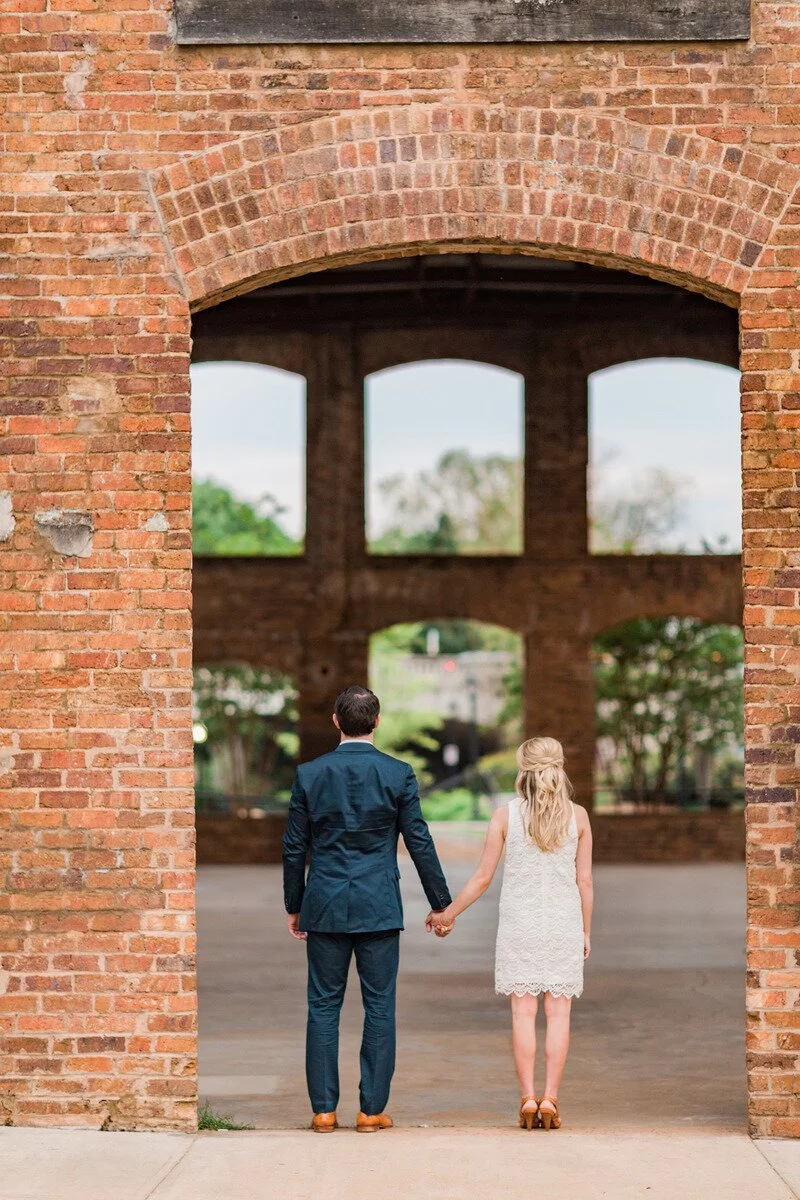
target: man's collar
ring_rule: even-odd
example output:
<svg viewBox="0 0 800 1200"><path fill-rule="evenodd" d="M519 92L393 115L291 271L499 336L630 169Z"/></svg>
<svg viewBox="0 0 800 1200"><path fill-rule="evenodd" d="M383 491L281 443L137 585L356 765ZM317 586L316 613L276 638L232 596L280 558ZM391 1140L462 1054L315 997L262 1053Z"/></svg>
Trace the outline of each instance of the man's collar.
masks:
<svg viewBox="0 0 800 1200"><path fill-rule="evenodd" d="M375 750L376 748L373 743L363 740L354 740L341 741L336 748L337 751L344 750Z"/></svg>

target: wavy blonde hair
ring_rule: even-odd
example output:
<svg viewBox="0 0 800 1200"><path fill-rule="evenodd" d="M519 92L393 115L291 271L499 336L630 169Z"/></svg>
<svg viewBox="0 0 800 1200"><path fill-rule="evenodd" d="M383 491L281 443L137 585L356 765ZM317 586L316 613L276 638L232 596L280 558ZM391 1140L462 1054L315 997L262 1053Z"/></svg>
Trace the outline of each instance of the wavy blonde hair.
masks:
<svg viewBox="0 0 800 1200"><path fill-rule="evenodd" d="M517 751L518 775L516 781L516 791L521 801L521 815L529 837L542 851L549 852L563 845L567 837L572 813L571 803L573 788L565 772L563 748L557 740L549 737L537 737L522 742Z"/></svg>

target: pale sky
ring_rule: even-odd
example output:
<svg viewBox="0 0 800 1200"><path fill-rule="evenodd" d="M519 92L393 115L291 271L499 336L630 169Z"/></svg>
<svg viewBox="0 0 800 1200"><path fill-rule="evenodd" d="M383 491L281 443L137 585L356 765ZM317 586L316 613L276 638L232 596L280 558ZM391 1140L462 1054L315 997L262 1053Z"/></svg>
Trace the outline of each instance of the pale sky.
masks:
<svg viewBox="0 0 800 1200"><path fill-rule="evenodd" d="M213 478L227 487L240 499L255 500L266 494L274 496L287 511L279 520L285 530L295 537L302 535L305 521L305 378L276 368L244 363L196 363L191 368L192 394L192 446L194 478Z"/></svg>
<svg viewBox="0 0 800 1200"><path fill-rule="evenodd" d="M716 543L722 535L727 538L726 549L737 550L741 547L741 488L739 374L734 368L684 359L654 359L628 363L596 373L590 380L589 399L590 452L593 463L600 465L608 482L628 491L648 468L662 468L687 480L687 510L685 520L675 533L674 544L690 551L701 550L703 538Z"/></svg>
<svg viewBox="0 0 800 1200"><path fill-rule="evenodd" d="M674 358L631 363L599 372L590 380L590 449L593 462L601 464L606 479L629 492L649 468L662 468L687 480L689 503L685 521L675 535L675 543L697 551L703 540L727 536L731 550L741 545L738 372L731 368ZM519 455L522 451L522 380L514 373L483 364L459 361L408 364L379 373L366 381L367 464L369 481L433 466L444 450L464 448L476 455L500 454ZM215 363L192 366L193 474L198 478L213 477L243 499L254 500L269 492L287 509L281 523L294 537L302 533L304 518L305 381L299 376L255 364ZM380 510L372 503L373 517L380 523Z"/></svg>

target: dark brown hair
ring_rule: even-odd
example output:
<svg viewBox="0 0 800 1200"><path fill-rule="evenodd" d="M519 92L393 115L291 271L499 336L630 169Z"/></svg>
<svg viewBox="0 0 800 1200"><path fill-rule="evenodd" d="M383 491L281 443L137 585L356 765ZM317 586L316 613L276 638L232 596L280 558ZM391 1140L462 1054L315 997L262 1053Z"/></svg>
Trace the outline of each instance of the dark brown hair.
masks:
<svg viewBox="0 0 800 1200"><path fill-rule="evenodd" d="M377 696L367 688L359 685L350 685L337 696L334 707L334 712L337 718L341 732L347 737L361 737L370 734L376 726L380 712L380 704Z"/></svg>

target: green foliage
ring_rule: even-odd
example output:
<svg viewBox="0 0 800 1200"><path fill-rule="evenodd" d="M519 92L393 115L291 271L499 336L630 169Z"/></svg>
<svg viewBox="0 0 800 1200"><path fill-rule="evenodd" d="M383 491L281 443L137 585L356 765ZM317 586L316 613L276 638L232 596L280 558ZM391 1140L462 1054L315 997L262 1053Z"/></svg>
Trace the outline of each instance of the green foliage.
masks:
<svg viewBox="0 0 800 1200"><path fill-rule="evenodd" d="M239 1131L252 1130L254 1126L247 1124L241 1124L234 1122L231 1118L215 1113L209 1104L205 1102L198 1112L198 1131Z"/></svg>
<svg viewBox="0 0 800 1200"><path fill-rule="evenodd" d="M523 681L524 675L521 655L511 666L503 680L503 684L505 695L505 701L498 718L499 724L508 727L521 737L524 705L523 688Z"/></svg>
<svg viewBox="0 0 800 1200"><path fill-rule="evenodd" d="M288 536L279 526L277 519L283 511L272 496L266 495L255 504L239 500L226 488L210 479L193 481L192 495L193 507L192 541L194 555L286 556L303 553L301 544Z"/></svg>
<svg viewBox="0 0 800 1200"><path fill-rule="evenodd" d="M412 647L424 626L416 624L404 624L391 627L373 636L370 648L370 679L377 694L391 700L384 707L375 739L376 745L387 753L400 756L412 765L423 783L427 781L424 756L419 752L435 750L438 744L436 734L443 724L442 718L435 713L419 711L415 708L415 698L421 686L405 674L402 666L404 658L413 652Z"/></svg>
<svg viewBox="0 0 800 1200"><path fill-rule="evenodd" d="M462 787L446 791L432 791L422 801L423 815L427 821L468 821L474 819L475 797L470 789ZM485 821L490 820L491 812L487 802L482 796L478 802L479 819Z"/></svg>
<svg viewBox="0 0 800 1200"><path fill-rule="evenodd" d="M435 528L409 533L399 526L389 527L382 536L371 543L370 548L371 553L396 555L433 554L452 555L461 552L451 518L445 513L441 513L436 520Z"/></svg>
<svg viewBox="0 0 800 1200"><path fill-rule="evenodd" d="M375 744L386 753L400 757L414 768L420 782L424 784L428 778L424 757L420 751L435 751L440 741L435 735L443 723L441 718L435 714L408 710L383 712L380 724L375 736Z"/></svg>
<svg viewBox="0 0 800 1200"><path fill-rule="evenodd" d="M514 791L518 770L516 759L517 748L516 744L507 748L483 756L478 763L481 776L489 780L495 792L510 793Z"/></svg>
<svg viewBox="0 0 800 1200"><path fill-rule="evenodd" d="M722 750L733 751L741 742L743 731L743 636L740 630L726 625L710 625L693 618L642 619L613 628L596 639L594 647L598 737L612 750L605 765L609 782L641 801L659 797L667 789L679 765L694 748L712 756Z"/></svg>
<svg viewBox="0 0 800 1200"><path fill-rule="evenodd" d="M519 654L520 636L507 628L466 620L444 620L442 621L405 623L393 626L374 634L372 640L372 654L423 655L427 653L429 632L435 629L438 633L440 655L456 655L470 651L505 651Z"/></svg>
<svg viewBox="0 0 800 1200"><path fill-rule="evenodd" d="M420 471L410 476L398 475L381 481L378 486L390 514L385 530L369 547L374 554L475 554L520 553L522 546L521 507L522 465L519 460L500 455L477 458L461 448L444 453L433 468Z"/></svg>
<svg viewBox="0 0 800 1200"><path fill-rule="evenodd" d="M209 764L215 788L233 795L262 794L276 791L290 783L293 761L297 753L297 695L292 679L279 673L243 666L195 667L193 700L194 720L207 730L207 741L197 748L196 758Z"/></svg>

